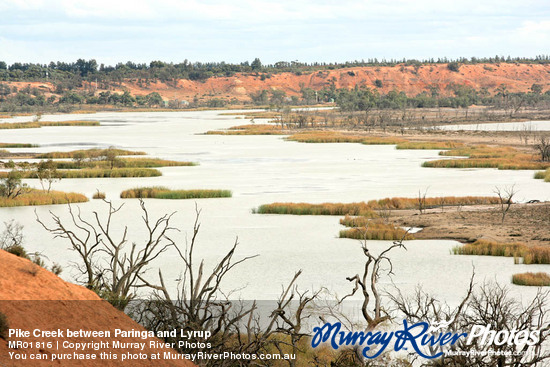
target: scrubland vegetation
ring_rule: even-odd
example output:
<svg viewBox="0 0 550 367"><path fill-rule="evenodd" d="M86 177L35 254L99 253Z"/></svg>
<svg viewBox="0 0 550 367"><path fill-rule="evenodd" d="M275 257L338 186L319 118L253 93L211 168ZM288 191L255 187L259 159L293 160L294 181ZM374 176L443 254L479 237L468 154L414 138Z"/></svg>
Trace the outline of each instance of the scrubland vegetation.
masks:
<svg viewBox="0 0 550 367"><path fill-rule="evenodd" d="M366 217L352 217L348 215L340 220L340 224L351 228L349 229L339 231L339 238L348 238L360 240L399 240L403 239L408 240L414 239L412 234L407 233L407 231L399 227L394 226L393 224L381 222L380 220L373 220Z"/></svg>
<svg viewBox="0 0 550 367"><path fill-rule="evenodd" d="M162 174L159 170L148 168L115 168L111 169L105 168L106 169L98 168L99 169L91 168L83 168L85 169L63 170L57 170L56 175L57 173L58 178L70 179L81 178L114 178L137 177L152 177L161 176ZM39 179L36 172L31 170L32 171L21 171L21 178L26 179ZM5 178L8 176L8 172L0 172L0 178Z"/></svg>
<svg viewBox="0 0 550 367"><path fill-rule="evenodd" d="M287 134L281 127L277 125L257 124L250 124L248 125L244 125L236 126L232 127L227 130L221 130L207 131L206 134L209 135L276 135Z"/></svg>
<svg viewBox="0 0 550 367"><path fill-rule="evenodd" d="M30 144L26 143L0 143L0 148L27 148L36 147L37 145Z"/></svg>
<svg viewBox="0 0 550 367"><path fill-rule="evenodd" d="M116 156L141 155L146 155L146 153L141 151L131 151L122 149L111 148L107 149L96 149L78 150L66 152L52 152L40 154L36 156L36 158L43 159L70 159L83 160L90 159L88 160L101 159L102 157L106 157L110 155Z"/></svg>
<svg viewBox="0 0 550 367"><path fill-rule="evenodd" d="M123 191L120 195L121 198L145 198L168 199L189 199L212 198L232 197L231 191L227 190L209 190L205 189L189 190L172 190L165 187L159 187L143 187L131 189Z"/></svg>

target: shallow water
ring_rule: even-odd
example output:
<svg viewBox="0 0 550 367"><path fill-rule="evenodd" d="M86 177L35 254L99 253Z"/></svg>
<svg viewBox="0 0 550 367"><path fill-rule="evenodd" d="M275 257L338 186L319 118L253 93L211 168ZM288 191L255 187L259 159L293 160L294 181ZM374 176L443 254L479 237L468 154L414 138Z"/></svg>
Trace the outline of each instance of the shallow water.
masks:
<svg viewBox="0 0 550 367"><path fill-rule="evenodd" d="M100 127L52 127L36 129L0 130L0 142L38 143L40 148L22 149L18 151L52 151L114 146L134 150L142 150L154 157L199 162L199 167L162 167L163 177L116 179L66 179L53 185L56 190L83 192L90 198L97 188L117 203L126 203L118 219L130 227L130 240L138 242L143 235L137 201L117 199L122 190L138 186L163 185L174 189L215 188L233 190L233 198L171 201L167 200L145 200L152 216L177 211L172 224L183 230L175 236L183 245L193 223L195 202L201 210L201 232L198 239L196 256L204 257L208 268L228 250L238 236L240 256L260 255L240 265L227 279L225 290L240 288L235 295L247 299L274 299L299 268L304 271L298 283L303 290L325 287L341 296L352 288L344 278L362 271L363 255L358 241L337 238L340 227L337 217L262 215L252 214L251 210L259 205L276 201L309 202L352 202L395 196L414 197L427 188L429 196L493 195L494 186L516 185L518 200L550 200L550 184L533 179L533 171L501 171L493 169L437 169L420 167L423 161L440 158L435 150L396 150L394 146L368 146L357 144L308 144L286 141L280 136L235 136L201 135L204 131L242 124L249 121L220 115L221 111L192 112L107 113L43 116L43 121L86 119L102 121ZM478 281L493 279L508 285L512 274L527 271L548 271L546 266L514 265L511 258L452 256L449 250L458 243L452 241L408 241L405 249L393 250L394 274L392 278L385 277L380 281L389 285L392 281L407 293L419 284L448 302L455 304L463 294L474 265ZM5 221L13 218L25 225L27 247L66 267L64 278L71 279L74 274L66 266L77 258L63 240L55 239L34 221L34 208L0 208L0 220ZM173 291L182 268L173 251L163 255L158 263ZM36 214L47 220L49 211L67 218L67 206L36 207ZM104 203L96 201L78 205L86 216L94 210L104 212ZM513 292L526 297L534 294L536 290L509 284ZM373 251L382 251L390 242L370 241ZM29 185L38 186L38 181L28 180ZM156 279L156 270L150 272L151 279Z"/></svg>
<svg viewBox="0 0 550 367"><path fill-rule="evenodd" d="M550 131L550 121L528 121L524 122L516 122L494 123L470 124L446 125L442 125L434 127L437 129L457 131L463 130L484 131L521 131L529 133L539 131Z"/></svg>

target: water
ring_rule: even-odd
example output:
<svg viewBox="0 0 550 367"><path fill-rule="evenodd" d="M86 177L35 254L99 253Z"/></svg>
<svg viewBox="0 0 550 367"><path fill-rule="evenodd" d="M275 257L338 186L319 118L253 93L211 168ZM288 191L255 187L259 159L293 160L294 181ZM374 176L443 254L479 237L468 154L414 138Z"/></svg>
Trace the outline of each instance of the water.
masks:
<svg viewBox="0 0 550 367"><path fill-rule="evenodd" d="M340 217L258 215L250 211L259 205L278 201L319 203L324 202L353 202L393 196L414 197L427 189L429 196L493 195L494 186L515 185L519 202L533 199L550 200L550 184L533 179L533 171L501 171L493 169L432 169L419 166L426 160L440 158L435 150L397 150L392 146L368 146L357 144L306 144L286 141L280 136L234 136L200 135L208 130L220 129L249 122L232 116L222 116L218 110L193 112L107 113L43 116L43 121L84 119L99 120L103 127L58 127L0 131L0 141L40 144L38 148L17 150L40 152L114 146L126 149L146 151L152 157L199 162L199 167L162 167L163 177L116 179L66 179L53 185L55 190L82 192L91 197L96 190L102 191L117 204L125 203L115 223L129 226L129 241L141 242L144 234L137 201L117 198L122 190L139 186L160 185L175 189L228 189L233 191L233 198L193 200L145 200L152 217L175 211L172 224L183 231L173 235L183 245L192 228L196 204L201 210L201 230L197 242L196 257L205 259L206 268L210 269L229 249L238 237L238 256L260 255L243 263L227 277L224 290L238 289L234 296L270 300L277 298L283 285L290 281L295 271L304 270L298 282L301 289L317 289L324 286L341 297L353 288L345 278L361 272L364 259L358 240L337 239ZM455 305L465 292L473 266L479 282L493 279L508 285L513 274L528 271L548 271L546 266L514 265L511 258L452 256L450 252L456 241L410 241L406 243L407 250L395 249L391 254L395 274L380 281L389 286L393 282L407 294L419 284L445 301ZM50 211L68 221L67 206L0 208L0 221L14 219L25 225L26 247L32 251L41 251L48 259L65 265L64 278L71 280L75 274L67 265L78 258L63 239L55 239L35 221L35 214L47 222ZM182 268L175 252L166 252L158 261L168 285L173 293ZM92 219L91 212L105 213L105 204L96 200L77 205L86 217ZM532 296L537 290L509 285L513 292L523 297ZM390 242L372 240L369 244L375 253L388 246ZM156 268L149 272L150 279L156 280ZM38 181L28 180L29 185L38 186Z"/></svg>
<svg viewBox="0 0 550 367"><path fill-rule="evenodd" d="M472 131L519 131L528 133L540 131L550 131L550 121L527 121L525 122L516 122L494 123L470 124L444 125L436 126L437 129L457 131L463 130Z"/></svg>

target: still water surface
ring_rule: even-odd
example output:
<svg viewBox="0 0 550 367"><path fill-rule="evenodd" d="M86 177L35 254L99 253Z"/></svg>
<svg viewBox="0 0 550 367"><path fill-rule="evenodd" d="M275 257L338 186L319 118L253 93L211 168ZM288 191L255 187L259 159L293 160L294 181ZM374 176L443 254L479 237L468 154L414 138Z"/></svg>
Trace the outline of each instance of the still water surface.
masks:
<svg viewBox="0 0 550 367"><path fill-rule="evenodd" d="M306 144L286 141L280 136L232 136L202 135L206 130L223 129L249 121L221 115L219 110L194 112L106 113L44 116L43 121L85 119L100 120L102 127L59 127L0 131L0 141L40 144L38 148L21 150L39 152L115 146L126 149L146 151L152 157L199 162L199 167L162 167L163 177L122 179L65 179L53 186L57 190L81 192L91 197L97 188L117 203L125 203L118 218L119 225L129 225L129 240L139 242L142 232L138 201L118 199L121 191L132 187L160 185L175 189L232 189L233 198L193 200L145 200L153 217L176 211L172 224L182 230L174 236L183 244L192 227L195 204L201 209L201 229L196 252L197 258L204 258L208 269L228 250L238 236L240 256L260 255L240 265L227 279L226 290L239 288L235 295L247 299L276 299L280 293L281 285L288 282L299 268L304 271L298 282L302 290L325 287L341 296L352 288L345 278L361 271L364 258L358 241L336 238L340 229L339 217L258 215L250 211L261 204L275 202L353 202L395 196L414 197L428 188L428 196L493 195L494 186L516 185L519 200L550 200L550 184L533 179L533 171L502 171L491 169L434 169L420 167L423 161L440 158L435 150L397 150L392 146L368 146L357 144ZM419 284L445 301L455 305L464 293L474 266L478 282L493 280L509 284L512 274L527 271L548 271L547 266L514 265L512 258L453 256L450 252L456 241L410 241L406 243L407 250L398 249L393 252L394 276L380 280L387 285L392 283L409 293ZM67 264L77 259L64 240L55 239L35 222L34 208L0 208L0 221L14 219L24 224L27 247L32 251L40 251L50 260L65 265L64 277L70 280L73 274ZM182 267L174 253L163 254L158 263L173 291ZM36 214L46 220L50 211L67 219L67 207L63 206L36 207ZM90 217L92 211L104 212L104 204L97 200L78 205L84 215ZM537 290L509 285L520 298L531 296ZM388 246L389 242L370 241L373 251L379 251ZM29 185L38 186L38 181L28 180ZM152 270L149 275L154 279L157 270ZM20 117L11 121L22 121L29 118Z"/></svg>

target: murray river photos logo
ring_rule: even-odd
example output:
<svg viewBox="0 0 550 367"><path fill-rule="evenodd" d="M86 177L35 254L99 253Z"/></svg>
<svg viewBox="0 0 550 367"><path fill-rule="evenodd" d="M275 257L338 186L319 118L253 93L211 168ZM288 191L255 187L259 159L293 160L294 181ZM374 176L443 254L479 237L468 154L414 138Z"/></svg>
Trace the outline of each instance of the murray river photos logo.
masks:
<svg viewBox="0 0 550 367"><path fill-rule="evenodd" d="M506 344L511 345L525 345L532 346L540 341L540 330L502 330L498 331L492 330L490 325L474 325L469 333L464 333L443 332L450 323L443 322L430 324L426 322L421 322L414 324L409 324L407 320L403 320L403 328L392 331L343 331L341 323L326 323L322 326L314 328L311 344L314 349L322 343L330 343L332 348L337 349L343 346L356 346L362 348L362 354L365 358L374 359L393 346L393 350L397 352L401 350L413 351L424 358L431 359L439 358L444 354L443 347L450 347L463 338L467 346L478 341L484 345L489 344L499 346ZM434 350L434 348L440 351L434 354L425 353L426 350Z"/></svg>

